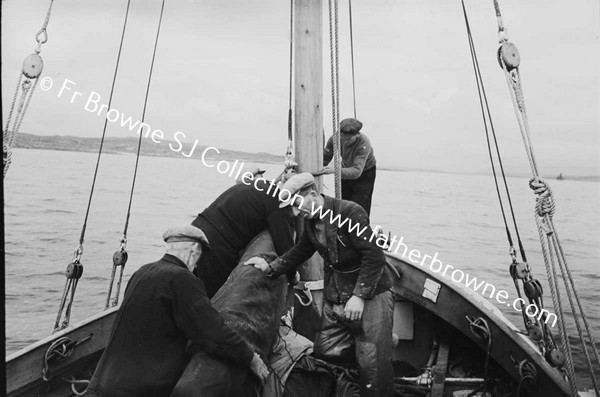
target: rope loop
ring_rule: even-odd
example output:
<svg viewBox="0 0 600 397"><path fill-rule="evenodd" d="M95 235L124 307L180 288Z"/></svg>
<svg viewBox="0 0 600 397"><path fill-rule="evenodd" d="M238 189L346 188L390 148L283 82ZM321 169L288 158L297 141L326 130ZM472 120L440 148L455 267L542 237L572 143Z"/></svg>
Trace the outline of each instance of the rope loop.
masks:
<svg viewBox="0 0 600 397"><path fill-rule="evenodd" d="M54 341L48 348L44 356L44 360L42 370L42 379L47 382L49 381L49 365L50 361L61 361L67 358L72 354L73 350L74 343L70 338L66 337L61 337Z"/></svg>
<svg viewBox="0 0 600 397"><path fill-rule="evenodd" d="M535 195L537 196L535 210L536 208L536 214L540 217L550 216L548 217L552 218L555 213L556 207L552 191L551 191L549 186L541 178L537 177L533 178L529 181L529 187L533 190Z"/></svg>
<svg viewBox="0 0 600 397"><path fill-rule="evenodd" d="M300 294L295 292L294 293L299 302L302 306L307 307L311 305L313 301L313 297L311 292L310 289L304 289L299 292L304 293L304 295L302 295L307 297L307 301L305 302Z"/></svg>
<svg viewBox="0 0 600 397"><path fill-rule="evenodd" d="M468 314L466 317L469 322L470 329L474 335L480 339L484 340L488 340L491 336L491 332L488 324L486 320L480 317L473 320Z"/></svg>
<svg viewBox="0 0 600 397"><path fill-rule="evenodd" d="M43 28L39 30L35 36L35 39L38 44L38 45L42 46L41 45L46 43L48 39L47 31L46 28Z"/></svg>
<svg viewBox="0 0 600 397"><path fill-rule="evenodd" d="M63 380L71 385L71 390L74 395L79 396L84 396L87 391L87 387L89 386L90 380L78 380L73 376L71 376L71 378L62 377ZM86 388L82 391L81 392L76 389L76 385L82 385L85 384Z"/></svg>

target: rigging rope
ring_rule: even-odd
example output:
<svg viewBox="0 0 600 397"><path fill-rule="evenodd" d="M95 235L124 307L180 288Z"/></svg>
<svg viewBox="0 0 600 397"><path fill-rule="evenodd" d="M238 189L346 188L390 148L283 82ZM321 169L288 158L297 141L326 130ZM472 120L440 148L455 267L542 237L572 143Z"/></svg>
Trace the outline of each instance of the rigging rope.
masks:
<svg viewBox="0 0 600 397"><path fill-rule="evenodd" d="M67 268L66 275L67 279L54 327L54 332L66 328L69 324L72 305L73 305L76 288L83 271L83 266L81 263L81 257L83 253L83 247L88 220L93 196L106 133L108 118L106 118L104 123L102 135L96 163L86 211L78 245L75 251L74 256ZM126 15L124 21L122 33L113 76L107 109L111 109L112 100L121 56L131 0L128 0ZM64 319L61 321L65 304L68 308L64 314ZM65 301L69 299L68 303Z"/></svg>
<svg viewBox="0 0 600 397"><path fill-rule="evenodd" d="M288 144L286 152L285 161L286 169L290 168L294 168L294 147L293 130L292 117L293 113L292 108L293 86L293 18L294 0L290 0L290 34L289 57L289 87L288 110Z"/></svg>
<svg viewBox="0 0 600 397"><path fill-rule="evenodd" d="M352 77L352 86L353 102L354 118L357 118L356 105L355 81L355 69L354 56L353 33L352 10L351 0L349 0L349 21L350 41L351 55Z"/></svg>
<svg viewBox="0 0 600 397"><path fill-rule="evenodd" d="M132 181L127 212L122 236L120 242L120 246L113 256L113 269L109 293L107 300L106 308L117 305L118 303L123 272L128 256L126 249L127 241L127 233L131 214L131 210L140 157L142 140L143 136L142 127L140 127L138 145L137 149L135 166ZM144 125L149 94L156 55L164 11L165 0L162 0L161 8L156 35L154 45L153 52L147 84L140 126ZM114 300L110 304L110 295L114 278L115 271L118 266L120 270L119 280L117 284L116 292Z"/></svg>
<svg viewBox="0 0 600 397"><path fill-rule="evenodd" d="M332 109L333 136L332 136L334 152L333 159L334 166L335 198L341 198L341 152L340 131L339 108L339 63L338 54L339 50L338 41L338 0L334 0L334 5L332 8L332 0L328 0L329 18L330 57L331 75Z"/></svg>
<svg viewBox="0 0 600 397"><path fill-rule="evenodd" d="M50 4L48 8L44 22L40 30L36 33L35 38L37 46L34 53L27 56L17 79L17 83L3 133L3 178L5 177L12 160L12 145L15 137L19 132L24 118L43 69L43 60L40 55L42 45L48 41L47 29L54 0L50 0ZM21 93L12 129L11 122L19 94L19 87L21 87ZM22 80L25 75L25 81Z"/></svg>
<svg viewBox="0 0 600 397"><path fill-rule="evenodd" d="M576 289L559 239L552 218L554 204L551 201L552 194L547 185L541 180L534 154L531 136L519 70L519 58L518 51L515 45L509 42L500 11L498 0L493 0L498 24L498 37L501 45L498 52L499 62L504 72L529 162L533 177L530 182L530 186L538 196L536 204L537 209L535 215L547 269L552 271L548 275L550 284L555 284L555 296L553 293L553 302L560 316L564 316L558 288L558 277L555 266L555 260L559 264L567 293L573 311L573 315L577 328L579 339L583 345L589 371L596 395L600 394L592 363L589 357L585 340L579 322L579 318L572 300L576 301L585 326L588 338L599 364L600 358L592 335L589 329L585 313L582 308L578 295L570 296L569 288ZM576 395L577 391L575 377L573 369L571 385L572 392ZM569 347L568 339L562 343ZM551 261L552 269L549 269L548 262ZM567 357L567 362L572 361L572 357ZM547 238L546 245L543 241ZM563 332L566 334L566 327Z"/></svg>
<svg viewBox="0 0 600 397"><path fill-rule="evenodd" d="M489 157L497 195L509 245L509 251L512 261L509 270L519 297L522 298L521 291L517 279L521 279L526 294L530 303L535 305L539 310L543 309L543 303L541 299L541 286L537 280L533 279L519 231L500 152L498 142L480 69L464 1L461 1L465 20L468 40L477 87L480 105L484 126ZM549 348L553 348L554 344L551 334L545 323L541 323L536 317L529 318L523 309L521 311L523 321L530 337L541 345L542 354ZM522 263L518 263L517 256L509 226L501 194L492 150L489 130L491 130L494 145L508 202L513 224L517 237ZM490 128L488 129L488 119Z"/></svg>

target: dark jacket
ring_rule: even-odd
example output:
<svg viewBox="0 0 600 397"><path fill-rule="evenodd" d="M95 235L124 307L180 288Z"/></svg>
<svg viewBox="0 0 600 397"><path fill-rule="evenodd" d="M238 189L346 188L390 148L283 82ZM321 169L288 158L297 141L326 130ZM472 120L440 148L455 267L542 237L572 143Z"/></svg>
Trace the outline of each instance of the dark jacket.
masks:
<svg viewBox="0 0 600 397"><path fill-rule="evenodd" d="M359 178L363 172L376 166L376 161L370 141L363 133L353 134L342 134L341 139L341 155L342 161L341 178L353 180ZM330 137L324 149L324 165L326 165L333 159L333 137Z"/></svg>
<svg viewBox="0 0 600 397"><path fill-rule="evenodd" d="M215 201L196 217L192 224L204 231L212 247L210 252L203 254L198 264L197 273L205 283L209 297L213 296L224 283L229 275L238 264L240 253L250 242L257 235L264 230L268 229L272 237L275 249L278 255L282 255L294 245L293 234L293 218L289 208L279 208L278 191L276 185L271 185L269 181L262 179L255 185L238 184L231 187L221 194Z"/></svg>
<svg viewBox="0 0 600 397"><path fill-rule="evenodd" d="M199 344L205 352L247 367L254 355L249 345L226 325L220 315L211 305L206 295L202 281L191 273L182 261L174 256L166 254L160 261L143 266L133 274L127 286L122 305L118 311L107 347L97 366L86 396L128 397L135 396L168 396L184 370L185 362L184 355L188 339Z"/></svg>
<svg viewBox="0 0 600 397"><path fill-rule="evenodd" d="M265 191L258 190L254 185L236 184L224 192L191 223L195 225L203 219L212 225L218 233L228 241L229 247L237 254L259 233L268 228L273 240L274 246L278 255L283 254L293 246L293 217L288 208L279 208L278 189L267 180L262 179L257 182L257 186ZM210 236L206 236L210 240Z"/></svg>
<svg viewBox="0 0 600 397"><path fill-rule="evenodd" d="M373 232L369 225L368 217L364 209L354 202L324 196L324 204L320 214L314 218L305 220L304 231L298 243L289 251L271 263L275 276L289 272L311 257L316 250L324 258L325 282L325 296L331 303L345 303L353 294L366 300L388 290L392 287L392 280L386 268L386 261L382 249L372 241ZM315 222L324 222L327 246L323 246L315 235Z"/></svg>

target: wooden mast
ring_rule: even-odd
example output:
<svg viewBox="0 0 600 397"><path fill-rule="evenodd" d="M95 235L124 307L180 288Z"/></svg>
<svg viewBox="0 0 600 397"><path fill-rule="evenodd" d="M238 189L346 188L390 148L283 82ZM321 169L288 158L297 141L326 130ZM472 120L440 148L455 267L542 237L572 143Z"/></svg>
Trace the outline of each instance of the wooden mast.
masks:
<svg viewBox="0 0 600 397"><path fill-rule="evenodd" d="M299 172L316 172L322 168L323 156L323 116L322 111L323 89L323 5L322 0L294 0L294 7L294 71L295 117L294 121L295 131L295 156ZM311 305L307 307L301 306L296 300L294 326L296 331L313 340L320 324L323 296L323 290L311 291L314 300ZM323 280L323 262L320 255L316 254L299 269L302 281ZM321 191L322 187L321 177L317 177L317 186Z"/></svg>

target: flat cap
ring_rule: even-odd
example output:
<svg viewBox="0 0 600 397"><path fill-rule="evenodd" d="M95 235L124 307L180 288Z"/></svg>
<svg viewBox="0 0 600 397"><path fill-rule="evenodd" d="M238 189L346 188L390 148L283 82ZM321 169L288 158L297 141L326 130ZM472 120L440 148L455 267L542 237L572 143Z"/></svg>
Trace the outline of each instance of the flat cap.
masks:
<svg viewBox="0 0 600 397"><path fill-rule="evenodd" d="M163 235L163 240L166 242L182 242L186 241L193 242L200 242L204 249L210 251L211 249L209 242L207 238L202 230L194 226L190 225L184 225L172 227L166 230Z"/></svg>
<svg viewBox="0 0 600 397"><path fill-rule="evenodd" d="M340 124L340 130L342 133L357 134L361 130L363 125L362 122L358 121L357 119L351 118L347 118L343 120L342 120Z"/></svg>
<svg viewBox="0 0 600 397"><path fill-rule="evenodd" d="M281 208L285 207L292 204L291 198L299 191L304 188L312 184L315 184L315 180L312 174L308 172L304 172L293 176L284 183L280 189L280 198L283 199L279 206Z"/></svg>

